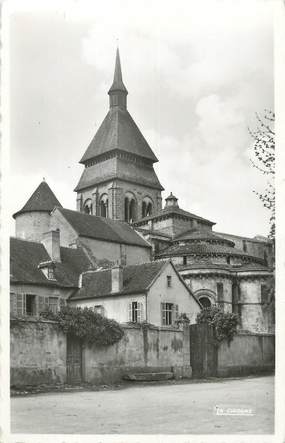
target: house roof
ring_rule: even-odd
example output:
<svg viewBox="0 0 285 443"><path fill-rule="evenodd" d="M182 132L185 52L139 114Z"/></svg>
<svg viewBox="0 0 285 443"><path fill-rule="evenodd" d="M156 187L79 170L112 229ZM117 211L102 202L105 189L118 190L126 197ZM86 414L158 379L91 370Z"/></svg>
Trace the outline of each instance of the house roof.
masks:
<svg viewBox="0 0 285 443"><path fill-rule="evenodd" d="M234 246L235 244L234 242L228 239L220 237L221 236L216 235L211 231L207 231L195 228L186 231L174 237L173 241L184 241L184 240L188 242L195 241L207 241L211 242L212 241L221 243L225 244L229 246Z"/></svg>
<svg viewBox="0 0 285 443"><path fill-rule="evenodd" d="M138 265L127 266L123 268L123 287L121 292L114 294L117 295L122 295L136 293L143 293L147 291L156 277L161 271L164 266L169 262L167 261L156 261L154 262L146 263ZM70 298L72 299L93 298L114 295L111 291L111 269L98 271L84 273L82 277L82 288Z"/></svg>
<svg viewBox="0 0 285 443"><path fill-rule="evenodd" d="M237 256L241 256L253 258L257 261L261 260L256 257L252 257L247 253L234 247L218 244L214 244L204 241L196 243L187 243L183 245L175 244L172 245L163 250L162 252L157 254L157 257L167 257L185 255L212 255L217 254Z"/></svg>
<svg viewBox="0 0 285 443"><path fill-rule="evenodd" d="M54 208L56 206L62 207L60 203L49 186L45 181L42 181L23 207L23 208L14 214L13 217L16 218L16 216L22 213L38 211L50 213Z"/></svg>
<svg viewBox="0 0 285 443"><path fill-rule="evenodd" d="M166 206L157 213L156 214L151 216L145 217L134 223L135 227L137 225L143 224L150 220L155 220L167 216L165 217L172 218L170 217L180 216L185 217L191 219L195 219L209 225L213 225L216 223L202 217L196 215L187 211L183 210L177 206Z"/></svg>
<svg viewBox="0 0 285 443"><path fill-rule="evenodd" d="M10 275L11 283L18 283L35 284L62 287L78 287L78 283L79 275L84 271L88 270L91 266L90 262L82 249L60 247L61 257L61 263L53 263L55 280L48 280L43 273L38 267L42 262L52 262L46 250L42 244L16 238L10 238Z"/></svg>
<svg viewBox="0 0 285 443"><path fill-rule="evenodd" d="M114 150L120 150L141 157L151 160L153 162L157 162L158 160L136 124L127 110L119 107L112 107L109 111L80 161L80 163L84 163L93 158Z"/></svg>
<svg viewBox="0 0 285 443"><path fill-rule="evenodd" d="M85 214L80 212L62 208L56 208L64 217L78 234L79 236L91 238L123 244L127 244L137 246L148 248L151 248L148 242L140 235L126 222L115 221L108 218Z"/></svg>

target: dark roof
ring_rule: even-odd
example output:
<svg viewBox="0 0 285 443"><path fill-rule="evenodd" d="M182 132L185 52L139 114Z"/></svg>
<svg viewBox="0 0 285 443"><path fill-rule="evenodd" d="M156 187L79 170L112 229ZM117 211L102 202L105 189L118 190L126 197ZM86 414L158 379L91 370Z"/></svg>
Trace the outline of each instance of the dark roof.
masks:
<svg viewBox="0 0 285 443"><path fill-rule="evenodd" d="M251 238L249 237L232 234L225 233L219 232L215 232L216 235L221 237L224 238L229 238L250 241L250 242L259 243L272 244L273 242L273 240L269 238L267 238L263 236L256 236Z"/></svg>
<svg viewBox="0 0 285 443"><path fill-rule="evenodd" d="M144 238L137 233L129 224L125 222L115 221L108 218L85 214L80 212L62 208L57 208L75 230L79 236L91 238L123 244L133 245L147 248L151 247Z"/></svg>
<svg viewBox="0 0 285 443"><path fill-rule="evenodd" d="M208 255L217 254L237 256L241 256L254 258L256 261L261 260L256 257L252 257L247 253L236 248L223 245L219 244L214 244L202 241L198 243L187 243L184 245L174 244L163 250L161 253L157 254L157 257L167 257L185 255Z"/></svg>
<svg viewBox="0 0 285 443"><path fill-rule="evenodd" d="M215 263L205 261L201 262L198 261L194 263L185 265L181 265L175 266L179 272L183 271L200 270L208 270L214 272L215 270L231 272L237 273L238 272L255 272L259 271L266 272L271 272L271 269L261 264L257 263L253 263L243 264L240 266L234 266L223 263L219 264L219 263L215 264Z"/></svg>
<svg viewBox="0 0 285 443"><path fill-rule="evenodd" d="M80 161L80 163L84 163L93 158L103 154L117 149L129 153L151 160L153 162L157 162L158 160L151 149L138 127L127 110L117 107L112 107L109 111Z"/></svg>
<svg viewBox="0 0 285 443"><path fill-rule="evenodd" d="M142 292L146 292L155 278L166 264L168 261L157 261L153 262L137 265L123 267L123 289L117 295L129 294ZM71 297L71 299L100 297L104 296L113 295L111 291L111 269L108 270L89 272L82 275L82 287L76 294Z"/></svg>
<svg viewBox="0 0 285 443"><path fill-rule="evenodd" d="M172 237L171 235L159 230L148 229L140 228L142 227L137 227L136 229L137 231L142 233L144 236L147 235L151 235L156 236L165 237L166 240L169 241L173 238Z"/></svg>
<svg viewBox="0 0 285 443"><path fill-rule="evenodd" d="M53 210L55 206L61 207L60 203L46 182L42 181L29 199L20 211L16 212L13 216L14 218L18 215L22 213L38 211L49 212L49 213Z"/></svg>
<svg viewBox="0 0 285 443"><path fill-rule="evenodd" d="M171 206L167 207L166 205L166 207L162 209L157 213L156 214L151 216L145 217L134 223L134 225L138 225L142 223L146 222L149 220L153 220L158 219L161 217L172 217L176 215L185 217L191 219L195 219L203 222L206 224L213 225L216 223L209 220L189 212L181 209L177 206Z"/></svg>
<svg viewBox="0 0 285 443"><path fill-rule="evenodd" d="M207 231L195 228L193 228L177 235L173 240L174 241L182 241L184 240L188 242L195 241L207 241L211 242L212 241L221 243L226 244L230 246L234 246L236 244L232 241L214 234L212 231Z"/></svg>
<svg viewBox="0 0 285 443"><path fill-rule="evenodd" d="M47 279L43 273L38 267L41 262L50 262L51 260L46 250L42 244L16 238L10 238L10 273L11 283L17 283L36 284L52 286L67 287L78 287L78 283L79 275L90 268L91 264L87 257L84 253L82 249L60 247L61 257L61 263L55 263L54 271L55 281Z"/></svg>
<svg viewBox="0 0 285 443"><path fill-rule="evenodd" d="M122 91L126 93L127 93L127 90L123 82L122 77L121 64L120 60L119 49L117 48L116 54L116 58L114 75L113 82L111 87L109 91L109 93L115 91Z"/></svg>

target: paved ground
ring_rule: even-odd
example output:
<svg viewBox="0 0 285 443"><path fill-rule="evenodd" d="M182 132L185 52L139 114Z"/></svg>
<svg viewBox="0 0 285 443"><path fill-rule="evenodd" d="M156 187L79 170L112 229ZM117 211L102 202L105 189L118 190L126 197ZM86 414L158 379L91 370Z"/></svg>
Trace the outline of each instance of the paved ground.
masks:
<svg viewBox="0 0 285 443"><path fill-rule="evenodd" d="M12 433L97 434L214 434L222 433L239 434L264 434L273 433L274 402L274 376L259 377L180 384L135 385L119 390L51 393L11 398L11 410ZM253 415L247 416L217 415L215 409L216 405L223 408L240 408L253 410Z"/></svg>

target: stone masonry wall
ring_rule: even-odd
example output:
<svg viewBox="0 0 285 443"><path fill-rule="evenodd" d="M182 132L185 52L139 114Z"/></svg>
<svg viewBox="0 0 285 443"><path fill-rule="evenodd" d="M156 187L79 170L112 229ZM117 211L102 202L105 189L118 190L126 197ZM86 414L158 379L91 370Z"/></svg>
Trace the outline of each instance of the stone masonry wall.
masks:
<svg viewBox="0 0 285 443"><path fill-rule="evenodd" d="M218 350L218 375L222 376L243 375L251 373L259 373L273 370L275 366L275 336L271 334L242 334L240 333L233 338L229 345L226 341L220 344Z"/></svg>
<svg viewBox="0 0 285 443"><path fill-rule="evenodd" d="M10 382L11 386L17 386L47 384L62 383L66 381L66 336L57 330L55 322L48 321L39 321L32 319L11 321L10 342Z"/></svg>
<svg viewBox="0 0 285 443"><path fill-rule="evenodd" d="M178 329L153 327L143 328L137 325L124 325L125 335L122 340L114 345L107 348L99 348L95 346L87 347L83 348L83 375L84 381L94 383L105 383L118 381L126 374L137 372L166 371L173 371L176 377L191 377L189 327L185 327L183 331Z"/></svg>

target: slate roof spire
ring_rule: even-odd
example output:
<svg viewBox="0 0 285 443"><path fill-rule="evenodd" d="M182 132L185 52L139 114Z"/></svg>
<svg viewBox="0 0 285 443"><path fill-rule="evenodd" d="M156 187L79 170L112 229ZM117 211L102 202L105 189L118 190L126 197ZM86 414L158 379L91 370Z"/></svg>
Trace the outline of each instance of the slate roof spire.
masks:
<svg viewBox="0 0 285 443"><path fill-rule="evenodd" d="M120 59L119 48L117 48L116 55L115 68L113 82L111 87L108 92L110 100L110 108L117 106L122 107L120 108L126 109L127 105L127 96L128 92L123 82L122 75L121 64Z"/></svg>

